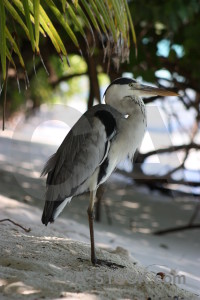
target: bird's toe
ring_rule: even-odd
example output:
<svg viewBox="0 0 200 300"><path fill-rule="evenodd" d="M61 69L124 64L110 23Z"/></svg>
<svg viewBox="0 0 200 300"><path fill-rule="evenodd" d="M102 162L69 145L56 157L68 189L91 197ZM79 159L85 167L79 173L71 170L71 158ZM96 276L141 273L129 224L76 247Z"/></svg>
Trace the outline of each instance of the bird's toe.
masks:
<svg viewBox="0 0 200 300"><path fill-rule="evenodd" d="M95 263L92 264L98 267L102 266L106 266L112 269L125 268L125 266L121 265L105 260L100 259L96 259Z"/></svg>

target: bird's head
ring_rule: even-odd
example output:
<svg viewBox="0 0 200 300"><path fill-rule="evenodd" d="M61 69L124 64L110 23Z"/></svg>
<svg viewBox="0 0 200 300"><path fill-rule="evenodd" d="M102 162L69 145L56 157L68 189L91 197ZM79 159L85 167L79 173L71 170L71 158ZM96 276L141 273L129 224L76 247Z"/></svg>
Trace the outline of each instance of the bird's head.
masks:
<svg viewBox="0 0 200 300"><path fill-rule="evenodd" d="M118 110L122 113L127 114L129 114L131 108L134 109L135 103L133 100L141 101L142 105L143 103L142 98L144 97L161 96L178 96L178 94L167 90L138 83L137 81L131 78L121 77L122 78L118 78L111 83L107 88L104 94L105 98L105 102Z"/></svg>

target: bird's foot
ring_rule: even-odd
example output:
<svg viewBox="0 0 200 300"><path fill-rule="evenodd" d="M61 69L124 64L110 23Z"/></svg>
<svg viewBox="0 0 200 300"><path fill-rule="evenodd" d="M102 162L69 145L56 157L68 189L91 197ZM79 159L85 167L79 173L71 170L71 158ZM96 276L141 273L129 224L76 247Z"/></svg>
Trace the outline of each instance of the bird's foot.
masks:
<svg viewBox="0 0 200 300"><path fill-rule="evenodd" d="M121 265L108 261L100 259L97 259L93 262L92 262L94 266L100 267L101 266L106 266L112 269L125 268L125 266Z"/></svg>
<svg viewBox="0 0 200 300"><path fill-rule="evenodd" d="M112 269L125 268L125 266L121 265L108 261L100 259L96 259L92 261L92 263L95 267L106 266ZM82 262L87 261L89 260L86 259L78 258L78 260Z"/></svg>

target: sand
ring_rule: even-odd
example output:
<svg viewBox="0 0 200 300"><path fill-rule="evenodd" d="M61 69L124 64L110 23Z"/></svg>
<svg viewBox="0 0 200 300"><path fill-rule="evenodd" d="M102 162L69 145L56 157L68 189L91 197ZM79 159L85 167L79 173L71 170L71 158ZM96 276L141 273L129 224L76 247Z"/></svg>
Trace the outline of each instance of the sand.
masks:
<svg viewBox="0 0 200 300"><path fill-rule="evenodd" d="M99 258L107 260L125 266L123 269L119 268L113 269L106 266L95 267L89 262L90 248L89 243L80 242L69 237L72 233L68 233L69 227L78 233L82 232L82 225L72 220L60 218L55 224L46 228L40 223L41 209L1 196L0 203L0 219L7 218L14 220L27 228L31 228L31 232L26 232L22 229L8 222L0 223L0 228L1 232L0 239L1 254L0 259L0 299L61 299L103 299L195 299L198 297L190 292L180 288L175 284L167 282L167 280L159 278L155 273L149 271L131 256L127 250L121 247L114 249L104 249L97 247L97 254Z"/></svg>

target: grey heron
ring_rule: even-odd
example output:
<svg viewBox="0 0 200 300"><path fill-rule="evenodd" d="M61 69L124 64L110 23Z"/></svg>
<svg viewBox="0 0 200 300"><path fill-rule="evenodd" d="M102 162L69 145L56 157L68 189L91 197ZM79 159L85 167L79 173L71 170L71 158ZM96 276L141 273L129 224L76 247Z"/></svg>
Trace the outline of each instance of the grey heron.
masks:
<svg viewBox="0 0 200 300"><path fill-rule="evenodd" d="M123 160L128 156L132 158L136 150L141 144L146 128L146 111L142 97L159 96L178 96L174 92L141 84L134 79L122 77L115 80L108 86L104 94L105 100L105 104L99 104L86 111L73 127L65 138L55 154L48 160L42 172L42 176L48 174L46 184L46 199L42 217L42 223L46 225L53 222L73 197L88 191L90 192L90 198L88 210L87 210L89 222L91 249L91 260L92 264L101 264L101 260L97 259L95 252L94 233L93 225L95 196L98 187L107 180L114 170L119 162Z"/></svg>

